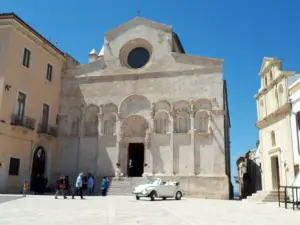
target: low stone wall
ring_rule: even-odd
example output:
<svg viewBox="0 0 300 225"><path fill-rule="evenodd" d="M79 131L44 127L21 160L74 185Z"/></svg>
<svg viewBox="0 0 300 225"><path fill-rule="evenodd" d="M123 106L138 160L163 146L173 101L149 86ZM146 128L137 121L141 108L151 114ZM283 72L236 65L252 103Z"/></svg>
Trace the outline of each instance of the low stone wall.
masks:
<svg viewBox="0 0 300 225"><path fill-rule="evenodd" d="M228 178L225 174L224 176L218 176L220 177L212 176L160 176L159 178L165 179L166 180L170 180L179 181L182 189L185 191L186 196L213 199L222 199L226 200L229 199L229 182ZM151 178L150 176L147 178Z"/></svg>

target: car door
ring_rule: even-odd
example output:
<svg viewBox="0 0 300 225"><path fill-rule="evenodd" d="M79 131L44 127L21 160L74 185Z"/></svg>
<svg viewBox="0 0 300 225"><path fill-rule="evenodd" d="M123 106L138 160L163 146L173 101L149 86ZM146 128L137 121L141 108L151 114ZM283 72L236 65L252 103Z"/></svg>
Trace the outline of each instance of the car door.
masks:
<svg viewBox="0 0 300 225"><path fill-rule="evenodd" d="M174 194L175 188L173 182L167 182L165 191L165 195L169 197L173 196Z"/></svg>
<svg viewBox="0 0 300 225"><path fill-rule="evenodd" d="M168 196L168 189L167 182L162 180L159 186L159 190L158 191L160 196Z"/></svg>

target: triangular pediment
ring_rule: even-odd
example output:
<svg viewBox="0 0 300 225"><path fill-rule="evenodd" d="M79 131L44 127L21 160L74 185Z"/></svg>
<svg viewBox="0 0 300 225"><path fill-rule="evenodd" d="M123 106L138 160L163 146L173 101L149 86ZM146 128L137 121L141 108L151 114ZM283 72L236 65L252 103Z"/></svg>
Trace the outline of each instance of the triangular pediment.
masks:
<svg viewBox="0 0 300 225"><path fill-rule="evenodd" d="M117 37L128 30L140 25L143 25L148 27L166 32L170 32L172 31L172 27L168 25L163 24L150 20L140 17L135 17L135 18L105 33L105 39L108 41L110 41Z"/></svg>
<svg viewBox="0 0 300 225"><path fill-rule="evenodd" d="M278 58L264 57L262 65L260 70L259 75L262 76L266 73L271 66L271 65L280 64L281 64L282 61L279 59Z"/></svg>

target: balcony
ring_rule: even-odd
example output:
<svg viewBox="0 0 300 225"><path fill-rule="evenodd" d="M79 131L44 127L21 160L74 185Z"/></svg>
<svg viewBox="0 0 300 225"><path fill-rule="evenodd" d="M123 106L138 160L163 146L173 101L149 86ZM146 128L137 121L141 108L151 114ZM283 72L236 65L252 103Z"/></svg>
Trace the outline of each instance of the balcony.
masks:
<svg viewBox="0 0 300 225"><path fill-rule="evenodd" d="M57 137L57 127L55 126L49 125L39 124L38 127L37 133L42 134L49 135L55 137Z"/></svg>
<svg viewBox="0 0 300 225"><path fill-rule="evenodd" d="M26 116L21 116L16 114L12 114L11 117L11 125L15 126L19 126L22 127L32 130L36 129L35 128L35 126L36 120L30 117Z"/></svg>

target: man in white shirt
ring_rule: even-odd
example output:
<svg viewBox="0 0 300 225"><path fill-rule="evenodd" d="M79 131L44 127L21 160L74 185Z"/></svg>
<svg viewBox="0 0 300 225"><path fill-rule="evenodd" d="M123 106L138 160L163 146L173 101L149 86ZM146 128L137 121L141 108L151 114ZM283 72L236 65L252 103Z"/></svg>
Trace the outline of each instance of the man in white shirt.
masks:
<svg viewBox="0 0 300 225"><path fill-rule="evenodd" d="M79 192L79 194L81 198L81 199L85 199L83 197L83 193L82 188L83 182L82 177L83 179L83 173L80 173L77 178L76 181L75 185L75 189L72 196L72 199L75 199L75 194Z"/></svg>

